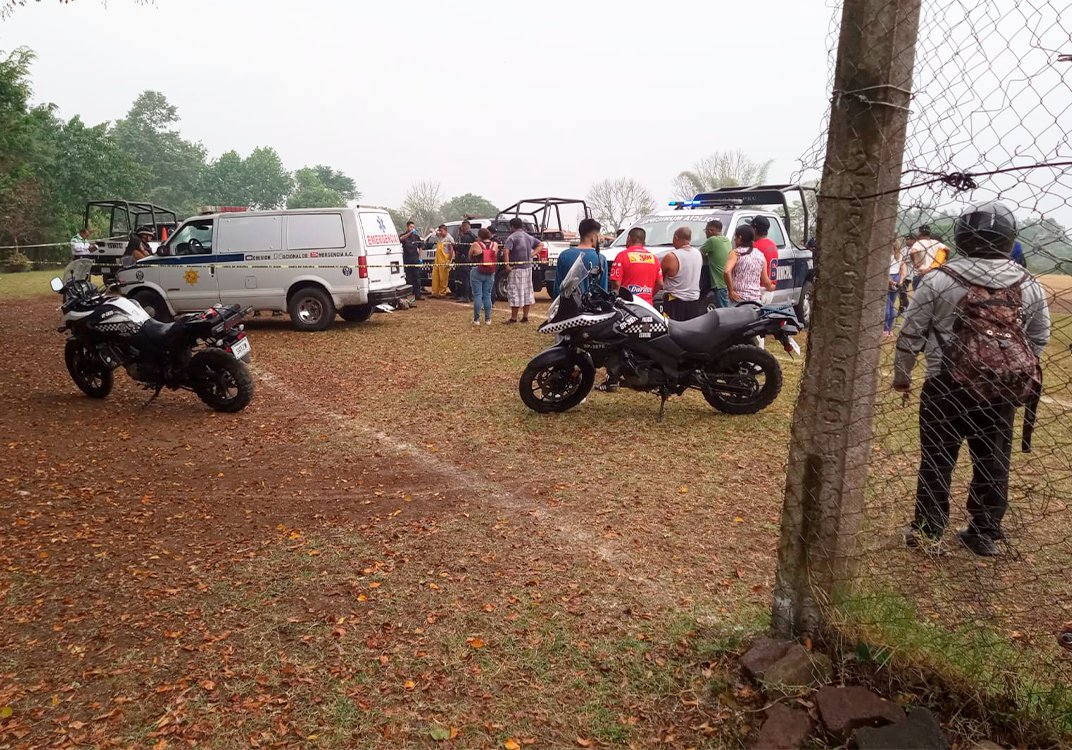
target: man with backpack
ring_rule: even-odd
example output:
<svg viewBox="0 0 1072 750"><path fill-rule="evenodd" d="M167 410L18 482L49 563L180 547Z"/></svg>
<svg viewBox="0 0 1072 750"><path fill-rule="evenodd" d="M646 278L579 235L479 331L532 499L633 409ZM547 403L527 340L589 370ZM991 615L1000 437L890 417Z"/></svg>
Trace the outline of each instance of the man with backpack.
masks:
<svg viewBox="0 0 1072 750"><path fill-rule="evenodd" d="M951 479L962 444L967 441L974 467L967 503L971 523L957 534L959 541L977 556L999 555L996 542L1006 539L1001 523L1006 510L1015 407L1026 405L1024 451L1029 450L1029 436L1041 388L1039 357L1050 339L1050 318L1042 286L1008 258L1018 231L1013 213L1001 203L991 202L968 207L955 224L956 259L927 273L908 309L896 347L893 389L906 394L911 392L911 374L920 351L926 354L926 374L921 392L919 422L921 450L914 519L905 534L906 545L938 555L947 551L941 539L948 521Z"/></svg>

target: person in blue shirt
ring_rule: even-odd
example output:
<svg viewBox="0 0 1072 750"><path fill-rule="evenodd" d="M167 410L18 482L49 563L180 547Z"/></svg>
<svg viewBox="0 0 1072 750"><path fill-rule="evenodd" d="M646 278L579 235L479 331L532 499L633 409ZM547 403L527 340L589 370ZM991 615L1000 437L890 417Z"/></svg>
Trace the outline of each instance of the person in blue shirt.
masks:
<svg viewBox="0 0 1072 750"><path fill-rule="evenodd" d="M595 281L604 291L608 290L609 276L607 262L598 250L601 227L600 223L594 219L586 218L580 222L579 229L580 241L577 247L570 247L559 255L557 262L554 295L558 296L561 284L579 256L583 256L583 263L587 269L598 268L600 273ZM593 279L587 277L582 284L581 291L586 294Z"/></svg>
<svg viewBox="0 0 1072 750"><path fill-rule="evenodd" d="M1018 239L1016 240L1010 254L1010 259L1022 267L1026 268L1027 266L1022 246Z"/></svg>

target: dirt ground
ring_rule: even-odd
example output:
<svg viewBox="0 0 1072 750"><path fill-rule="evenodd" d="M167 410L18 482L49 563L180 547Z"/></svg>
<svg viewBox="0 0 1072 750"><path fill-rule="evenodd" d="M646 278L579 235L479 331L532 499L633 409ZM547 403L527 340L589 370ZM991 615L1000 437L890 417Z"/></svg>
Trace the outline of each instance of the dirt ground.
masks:
<svg viewBox="0 0 1072 750"><path fill-rule="evenodd" d="M769 590L779 494L777 473L750 493L703 491L718 471L689 472L687 454L699 441L749 467L746 440L697 398L672 405L666 425L637 441L630 432L653 428L657 400L637 396L558 418L536 418L521 406L514 383L521 363L544 343L529 325L470 331L464 308L442 301L314 335L292 333L281 318L251 325L258 393L251 407L238 416L212 414L190 394L166 393L153 403L122 373L110 399L95 402L78 393L64 370L56 304L49 296L0 301L3 338L0 470L0 746L209 747L635 746L724 746L747 733L754 715L726 708L738 703L733 681L718 678L717 656L762 621ZM624 462L645 460L639 448L680 441L663 471L653 462L641 487L615 470ZM450 374L434 353L445 346L464 346L472 369ZM699 420L711 426L705 435L677 431Z"/></svg>
<svg viewBox="0 0 1072 750"><path fill-rule="evenodd" d="M5 396L0 429L0 746L27 747L504 747L742 747L758 719L753 695L737 684L728 657L744 637L763 628L770 602L789 426L801 365L779 354L787 381L781 398L761 415L737 419L713 412L697 393L670 401L664 423L656 423L657 397L635 393L597 394L567 415L534 415L517 398L517 377L528 359L551 341L527 325L470 327L470 308L441 300L316 334L293 333L285 318L257 318L250 325L257 396L241 415L212 414L189 393L164 393L154 403L121 372L112 396L98 403L78 393L64 370L56 304L49 295L0 300L0 386ZM1018 458L1014 527L1023 551L999 564L958 556L924 565L896 543L898 529L910 512L914 427L899 402L883 394L876 408L876 465L865 573L920 605L901 616L958 628L996 629L1003 648L1022 643L1052 668L1061 657L1051 625L1072 617L1065 561L1072 550L1066 524L1068 403L1048 402L1039 431L1041 457L1032 465ZM1063 338L1053 350L1066 351L1071 319L1062 319Z"/></svg>

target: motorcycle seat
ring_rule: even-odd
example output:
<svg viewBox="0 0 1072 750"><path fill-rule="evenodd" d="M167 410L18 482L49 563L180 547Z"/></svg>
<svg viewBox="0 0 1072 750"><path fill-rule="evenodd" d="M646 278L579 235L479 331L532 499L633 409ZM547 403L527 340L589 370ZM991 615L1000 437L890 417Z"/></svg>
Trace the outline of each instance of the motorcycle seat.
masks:
<svg viewBox="0 0 1072 750"><path fill-rule="evenodd" d="M163 323L152 318L144 322L141 328L138 332L138 338L142 339L143 343L153 348L165 348L173 337L182 327L182 323Z"/></svg>
<svg viewBox="0 0 1072 750"><path fill-rule="evenodd" d="M759 308L750 306L717 309L687 321L669 321L669 334L671 339L686 351L702 353L709 352L727 338L733 335L736 331L747 327L759 318Z"/></svg>

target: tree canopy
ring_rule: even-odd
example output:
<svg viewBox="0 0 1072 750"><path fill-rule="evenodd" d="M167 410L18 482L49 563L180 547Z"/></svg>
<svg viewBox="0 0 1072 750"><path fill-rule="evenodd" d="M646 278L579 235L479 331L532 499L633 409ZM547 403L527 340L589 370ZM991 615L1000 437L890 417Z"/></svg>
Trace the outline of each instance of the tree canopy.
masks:
<svg viewBox="0 0 1072 750"><path fill-rule="evenodd" d="M440 210L445 220L457 220L476 217L493 218L498 214L499 209L487 199L481 196L470 193L466 193L451 198L443 204Z"/></svg>
<svg viewBox="0 0 1072 750"><path fill-rule="evenodd" d="M182 137L179 112L161 91L142 91L123 118L88 126L78 115L66 121L58 117L52 104L33 104L30 68L35 53L25 47L0 55L0 245L64 241L79 228L87 201L117 198L148 201L176 211L181 216L193 214L201 205L240 205L258 209L341 206L360 197L354 179L323 163L288 172L275 148L262 145L244 156L231 149L210 160L203 144Z"/></svg>

